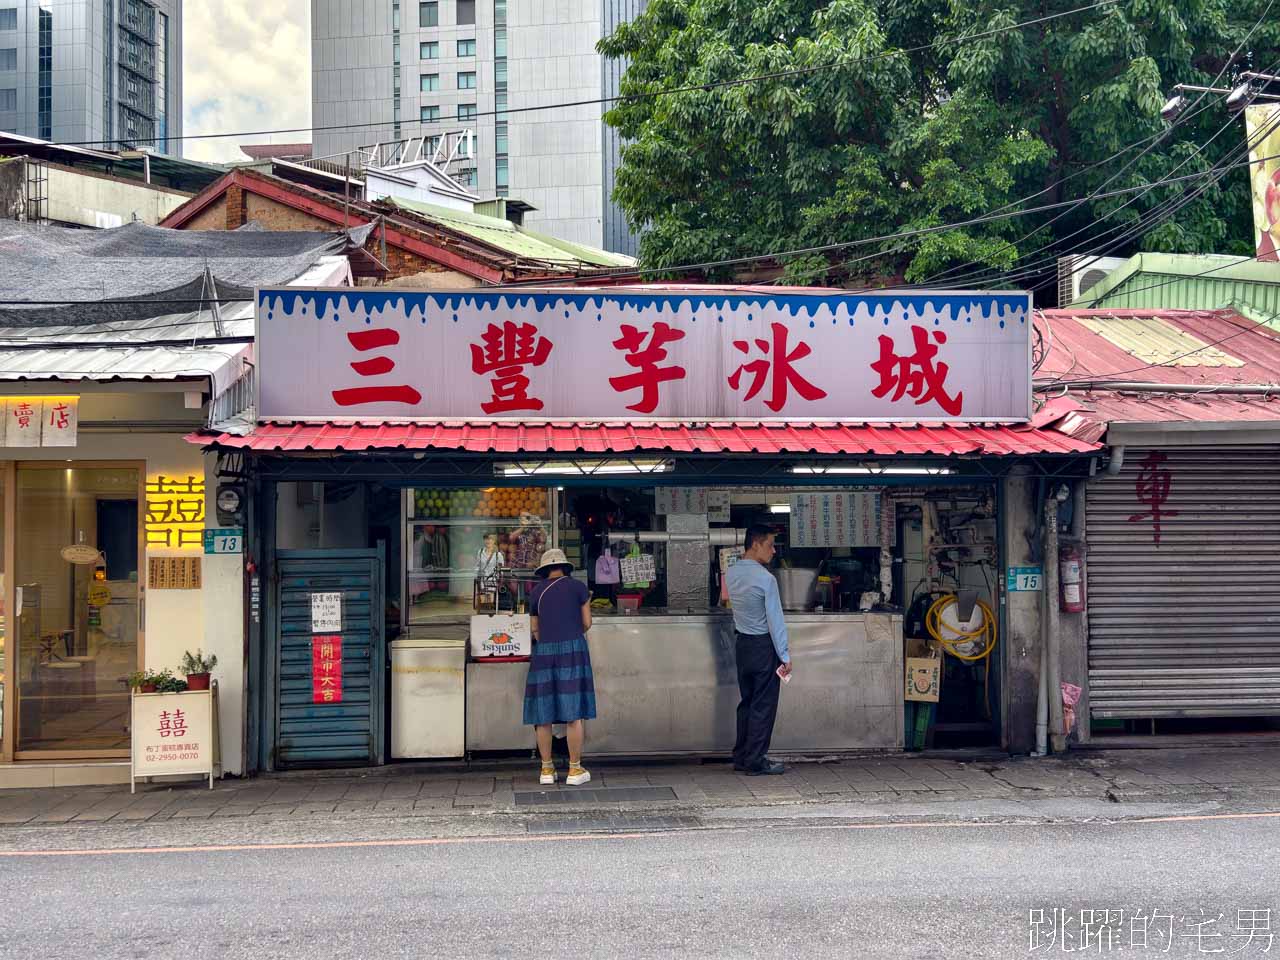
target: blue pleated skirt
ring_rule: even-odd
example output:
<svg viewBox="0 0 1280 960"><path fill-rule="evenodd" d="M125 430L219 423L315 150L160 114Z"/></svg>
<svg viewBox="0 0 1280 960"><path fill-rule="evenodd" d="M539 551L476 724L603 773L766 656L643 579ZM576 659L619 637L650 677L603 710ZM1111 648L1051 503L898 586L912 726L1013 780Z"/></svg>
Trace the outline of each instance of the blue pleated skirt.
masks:
<svg viewBox="0 0 1280 960"><path fill-rule="evenodd" d="M542 725L596 718L594 681L586 637L580 635L570 640L559 642L538 642L534 646L526 683L523 711L523 723L527 725Z"/></svg>

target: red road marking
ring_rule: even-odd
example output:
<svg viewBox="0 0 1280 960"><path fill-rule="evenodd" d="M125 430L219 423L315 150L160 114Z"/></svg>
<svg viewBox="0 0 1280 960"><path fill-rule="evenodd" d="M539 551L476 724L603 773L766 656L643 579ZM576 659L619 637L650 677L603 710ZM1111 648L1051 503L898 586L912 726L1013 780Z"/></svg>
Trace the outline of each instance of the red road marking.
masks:
<svg viewBox="0 0 1280 960"><path fill-rule="evenodd" d="M504 843L531 843L629 840L697 833L744 833L750 828L742 827L716 828L712 827L623 833L522 835L518 834L477 837L458 837L236 844L25 851L0 851L0 858L144 855L186 853L248 852L276 850L309 850L378 847L413 847ZM952 829L1009 826L1071 825L1069 821L1014 820L1010 821L829 824L789 824L785 829L840 830ZM1142 824L1280 818L1280 811L1268 812L1171 816L1110 821L1105 825Z"/></svg>

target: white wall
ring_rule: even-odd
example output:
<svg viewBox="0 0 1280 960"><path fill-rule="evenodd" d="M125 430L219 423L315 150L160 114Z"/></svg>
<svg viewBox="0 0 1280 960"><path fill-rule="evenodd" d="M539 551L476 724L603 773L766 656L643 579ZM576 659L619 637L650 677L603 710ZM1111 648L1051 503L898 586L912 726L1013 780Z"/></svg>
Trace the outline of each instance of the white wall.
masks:
<svg viewBox="0 0 1280 960"><path fill-rule="evenodd" d="M397 168L393 177L375 168L367 168L364 173L366 198L371 201L389 197L418 201L468 213L474 212L474 202L434 189L437 185L435 176L420 166Z"/></svg>
<svg viewBox="0 0 1280 960"><path fill-rule="evenodd" d="M116 227L135 220L154 225L191 198L188 194L155 186L82 173L49 165L47 192L48 199L47 217L54 221L96 228Z"/></svg>

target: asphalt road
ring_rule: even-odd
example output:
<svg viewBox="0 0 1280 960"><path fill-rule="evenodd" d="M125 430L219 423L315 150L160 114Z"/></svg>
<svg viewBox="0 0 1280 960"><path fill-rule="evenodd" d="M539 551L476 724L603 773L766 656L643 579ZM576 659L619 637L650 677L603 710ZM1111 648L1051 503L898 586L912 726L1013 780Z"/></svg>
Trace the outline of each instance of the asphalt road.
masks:
<svg viewBox="0 0 1280 960"><path fill-rule="evenodd" d="M1280 817L1254 815L1155 822L946 824L837 826L792 821L707 830L604 836L414 838L412 824L395 839L342 841L330 828L322 845L297 837L294 845L247 845L241 849L192 849L0 856L0 957L5 959L225 958L626 957L828 957L920 958L1048 956L1062 954L1062 930L1073 952L1082 946L1081 910L1112 911L1110 940L1089 942L1095 956L1280 956L1280 941L1265 952L1267 922L1280 940ZM76 847L91 846L95 834L81 831ZM1241 910L1259 911L1241 926ZM1033 931L1030 911L1044 911Z"/></svg>

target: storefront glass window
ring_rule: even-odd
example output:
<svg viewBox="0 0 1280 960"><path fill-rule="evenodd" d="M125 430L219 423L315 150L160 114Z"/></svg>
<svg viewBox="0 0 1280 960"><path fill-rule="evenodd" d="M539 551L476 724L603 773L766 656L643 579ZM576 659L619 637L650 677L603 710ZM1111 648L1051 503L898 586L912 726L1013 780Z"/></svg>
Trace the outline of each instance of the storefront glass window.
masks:
<svg viewBox="0 0 1280 960"><path fill-rule="evenodd" d="M18 751L127 751L129 698L125 679L139 663L139 471L131 468L59 467L17 466L14 596ZM97 560L84 557L86 547L97 551Z"/></svg>
<svg viewBox="0 0 1280 960"><path fill-rule="evenodd" d="M409 623L421 623L437 617L467 615L478 605L487 606L499 601L506 607L516 606L523 595L520 582L529 579L544 550L553 545L552 508L553 491L543 488L512 488L491 487L466 489L419 488L409 491L408 572Z"/></svg>

